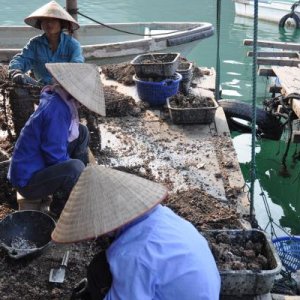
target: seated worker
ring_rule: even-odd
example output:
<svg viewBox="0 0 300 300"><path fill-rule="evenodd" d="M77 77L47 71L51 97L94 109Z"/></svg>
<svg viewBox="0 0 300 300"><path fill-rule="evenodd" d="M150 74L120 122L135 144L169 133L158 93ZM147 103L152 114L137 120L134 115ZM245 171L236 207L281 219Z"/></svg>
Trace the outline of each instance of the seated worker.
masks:
<svg viewBox="0 0 300 300"><path fill-rule="evenodd" d="M76 39L62 32L63 29L67 29L70 32L79 28L79 24L72 18L70 14L63 9L59 4L54 1L52 1L35 11L24 20L25 23L35 28L43 30L45 33L32 38L23 49L21 53L15 55L9 64L9 74L13 82L21 84L27 83L31 83L34 81L29 76L24 74L31 69L36 80L43 85L50 84L52 78L45 66L46 63L65 62L70 62L83 63L84 61L80 44Z"/></svg>
<svg viewBox="0 0 300 300"><path fill-rule="evenodd" d="M88 153L89 133L87 127L79 123L78 111L79 103L85 106L90 110L105 116L105 104L102 85L97 67L90 64L64 63L54 63L45 65L56 81L54 85L44 87L41 94L39 106L26 123L21 132L14 149L8 172L8 179L23 197L30 199L40 199L59 191L69 194L88 161ZM65 203L57 204L63 207Z"/></svg>
<svg viewBox="0 0 300 300"><path fill-rule="evenodd" d="M109 247L95 256L89 266L87 276L87 290L79 295L73 293L71 299L78 299L77 295L84 299L97 300L101 299L110 300L120 299L141 300L154 300L158 299L171 300L200 300L204 299L215 300L219 299L220 287L220 276L214 259L206 240L191 223L180 217L167 207L160 204L167 194L166 189L159 184L134 175L98 165L86 167L73 189L51 236L54 242L69 243L104 235L114 239Z"/></svg>

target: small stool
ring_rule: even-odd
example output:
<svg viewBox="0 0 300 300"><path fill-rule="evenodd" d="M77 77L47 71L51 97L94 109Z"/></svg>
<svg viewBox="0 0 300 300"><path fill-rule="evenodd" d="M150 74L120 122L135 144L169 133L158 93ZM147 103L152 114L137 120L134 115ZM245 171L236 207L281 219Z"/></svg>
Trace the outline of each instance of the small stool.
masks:
<svg viewBox="0 0 300 300"><path fill-rule="evenodd" d="M27 199L17 192L17 196L18 208L19 211L24 210L34 210L41 211L46 213L50 211L50 205L52 201L52 197L50 196L44 197L46 198L34 199Z"/></svg>

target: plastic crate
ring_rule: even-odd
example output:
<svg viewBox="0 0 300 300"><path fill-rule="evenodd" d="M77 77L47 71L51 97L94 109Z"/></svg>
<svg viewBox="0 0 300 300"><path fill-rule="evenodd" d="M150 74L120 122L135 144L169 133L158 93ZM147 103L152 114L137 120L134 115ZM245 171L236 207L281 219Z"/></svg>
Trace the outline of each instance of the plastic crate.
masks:
<svg viewBox="0 0 300 300"><path fill-rule="evenodd" d="M273 243L281 260L283 265L286 269L290 271L295 272L300 269L300 238L298 237L290 236L286 236L284 237L280 237L273 239L272 240Z"/></svg>
<svg viewBox="0 0 300 300"><path fill-rule="evenodd" d="M182 76L182 80L180 81L179 90L181 92L185 95L187 95L188 94L192 79L193 75L193 68L192 70L193 64L190 62L181 62L178 67L176 71L176 72L181 74Z"/></svg>
<svg viewBox="0 0 300 300"><path fill-rule="evenodd" d="M214 118L216 110L218 106L217 102L213 100L215 106L209 107L187 108L180 108L172 106L172 103L170 98L167 99L167 104L169 111L170 116L174 124L209 124L214 121Z"/></svg>
<svg viewBox="0 0 300 300"><path fill-rule="evenodd" d="M191 79L193 74L193 70L192 68L193 64L189 62L181 62L178 67L176 71L176 72L181 74L182 76L182 80L186 80Z"/></svg>
<svg viewBox="0 0 300 300"><path fill-rule="evenodd" d="M175 73L175 74L172 78L168 78L164 80L157 82L141 80L135 75L133 78L136 83L138 95L140 99L147 102L152 106L164 105L166 103L166 99L174 95L178 92L179 87L179 83L182 77L179 73Z"/></svg>
<svg viewBox="0 0 300 300"><path fill-rule="evenodd" d="M180 53L151 53L147 54L141 54L134 58L131 62L135 70L136 75L140 78L155 77L169 77L175 74L177 68L179 64L179 59Z"/></svg>
<svg viewBox="0 0 300 300"><path fill-rule="evenodd" d="M251 296L265 294L269 293L272 288L276 276L281 270L282 265L271 241L263 231L254 229L250 230L210 230L202 232L202 233L207 239L212 236L216 236L217 234L226 232L230 238L230 244L234 246L235 245L242 241L246 243L248 241L259 240L262 244L262 250L263 254L267 259L270 268L267 270L251 271L253 270L220 270L221 282L221 295L234 296Z"/></svg>
<svg viewBox="0 0 300 300"><path fill-rule="evenodd" d="M178 67L176 71L178 73L182 75L182 79L180 82L179 87L179 91L185 95L187 95L189 92L189 88L190 88L193 76L193 64L189 62L181 62Z"/></svg>

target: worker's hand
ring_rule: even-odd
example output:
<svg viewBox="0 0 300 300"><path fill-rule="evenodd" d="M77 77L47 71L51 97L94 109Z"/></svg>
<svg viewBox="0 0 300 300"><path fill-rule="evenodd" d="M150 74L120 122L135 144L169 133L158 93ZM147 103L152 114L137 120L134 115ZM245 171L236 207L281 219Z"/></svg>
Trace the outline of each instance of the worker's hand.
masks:
<svg viewBox="0 0 300 300"><path fill-rule="evenodd" d="M9 77L14 83L21 84L28 84L36 86L42 86L42 84L41 83L37 81L33 78L28 75L23 73L22 71L18 69L13 69L15 70L9 70Z"/></svg>
<svg viewBox="0 0 300 300"><path fill-rule="evenodd" d="M23 72L21 70L17 69L11 69L13 70L9 70L9 77L13 82L18 84L22 84L26 83L25 77Z"/></svg>
<svg viewBox="0 0 300 300"><path fill-rule="evenodd" d="M12 79L14 75L18 74L16 73L22 73L20 74L24 73L19 69L10 69L9 71L8 69L8 74L10 79Z"/></svg>
<svg viewBox="0 0 300 300"><path fill-rule="evenodd" d="M24 74L22 73L15 73L17 74L13 75L12 80L14 83L19 84L24 84L26 83L26 79Z"/></svg>

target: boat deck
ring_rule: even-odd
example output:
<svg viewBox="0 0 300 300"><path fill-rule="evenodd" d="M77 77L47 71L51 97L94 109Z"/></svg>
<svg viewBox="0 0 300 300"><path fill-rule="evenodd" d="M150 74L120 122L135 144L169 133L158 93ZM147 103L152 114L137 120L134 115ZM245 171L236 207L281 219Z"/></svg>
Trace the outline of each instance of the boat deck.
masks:
<svg viewBox="0 0 300 300"><path fill-rule="evenodd" d="M113 165L127 167L142 166L140 172L151 172L154 179L167 185L171 194L179 191L197 188L201 188L209 194L223 202L227 202L232 194L236 195L236 210L242 215L249 215L249 206L245 184L239 165L237 157L233 146L225 116L222 108L218 106L213 123L206 125L199 124L185 125L177 125L173 124L168 112L165 108L161 109L148 109L142 117L107 118L100 124L101 136L101 148L114 152L116 156L109 163ZM213 97L215 72L212 68L208 75L199 78L192 90L194 94ZM117 91L132 97L136 102L140 101L135 87L125 86L114 81L105 79L102 74L102 80L104 85L116 87Z"/></svg>

